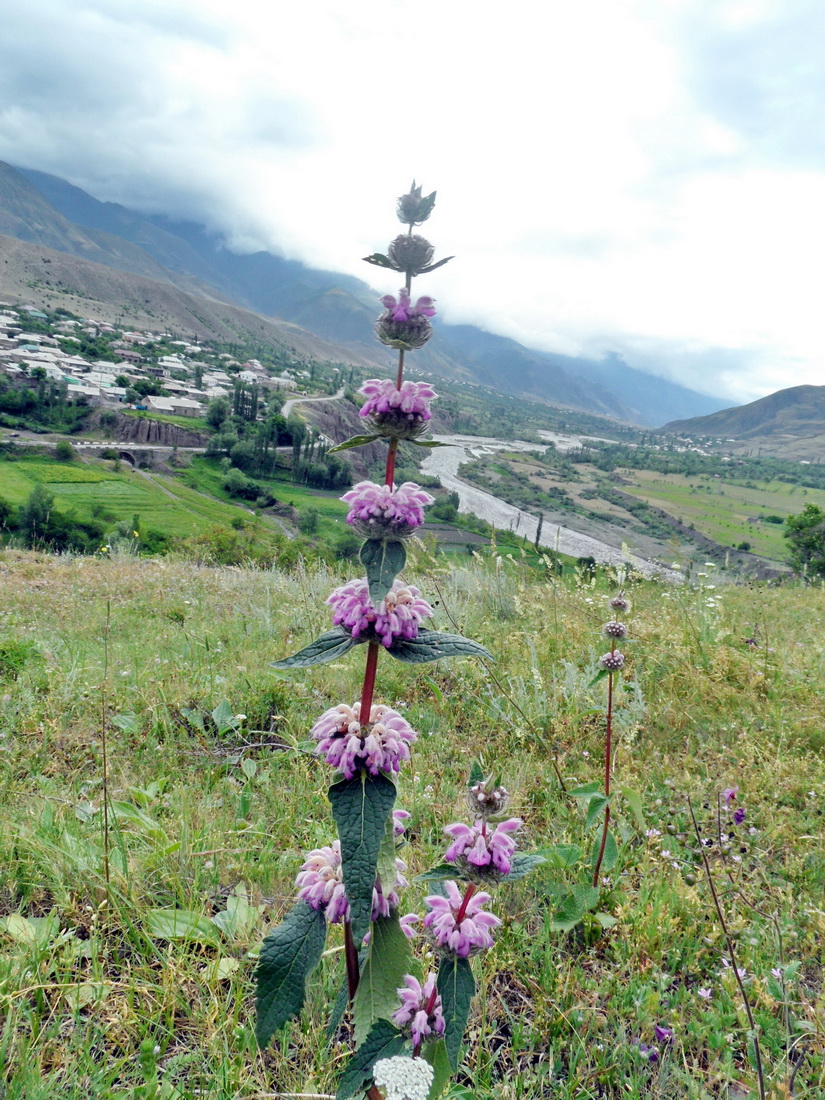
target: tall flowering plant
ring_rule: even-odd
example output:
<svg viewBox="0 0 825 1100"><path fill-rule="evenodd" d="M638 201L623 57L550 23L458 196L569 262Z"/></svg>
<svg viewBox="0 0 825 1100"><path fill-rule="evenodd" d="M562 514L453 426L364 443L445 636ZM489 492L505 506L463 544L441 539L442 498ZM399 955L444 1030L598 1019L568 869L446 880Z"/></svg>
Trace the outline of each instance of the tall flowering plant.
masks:
<svg viewBox="0 0 825 1100"><path fill-rule="evenodd" d="M470 959L491 945L499 919L486 908L492 896L483 887L526 874L541 858L514 854L520 819L495 820L503 816L507 792L477 771L471 777L472 824L454 823L445 830L451 841L442 864L421 877L435 884L424 915L399 915L400 891L408 885L398 850L408 814L396 809L396 782L418 736L402 715L374 698L380 656L415 664L456 656L491 657L482 645L458 635L439 632L425 625L434 612L417 587L398 577L406 565L405 541L418 529L433 498L413 482L396 485L393 474L400 440L427 447L439 444L425 439L434 391L428 384L404 379L405 356L432 338L433 298L411 296L412 279L448 261L433 262L433 245L412 230L429 218L436 199L415 185L397 203L397 217L408 228L391 242L387 252L366 257L367 262L402 274L404 283L396 295L383 295L374 333L383 344L399 351L395 379L371 379L362 385L364 433L332 449L342 450L385 439L387 455L384 483L361 482L344 495L350 524L365 538L359 556L365 574L335 589L328 598L333 627L294 655L273 665L288 671L332 661L361 645L367 647L361 698L331 707L318 718L311 731L318 753L334 771L328 793L338 838L309 853L297 877L298 901L264 943L257 971L257 1037L262 1046L303 1007L307 979L322 957L329 923L343 925L346 978L337 1018L350 1004L356 1048L337 1090L339 1099L366 1094L373 1100L421 1100L439 1095L456 1065L475 987ZM420 980L411 942L419 933L439 957L438 969Z"/></svg>

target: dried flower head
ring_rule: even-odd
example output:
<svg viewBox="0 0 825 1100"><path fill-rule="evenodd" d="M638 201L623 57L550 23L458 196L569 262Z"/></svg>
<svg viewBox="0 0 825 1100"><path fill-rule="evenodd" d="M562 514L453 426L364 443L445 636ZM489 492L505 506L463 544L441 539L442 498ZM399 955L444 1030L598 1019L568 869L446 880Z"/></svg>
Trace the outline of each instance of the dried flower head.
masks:
<svg viewBox="0 0 825 1100"><path fill-rule="evenodd" d="M434 246L423 236L411 234L400 234L390 244L388 250L388 258L396 270L412 277L421 273L432 263L434 252Z"/></svg>
<svg viewBox="0 0 825 1100"><path fill-rule="evenodd" d="M400 1055L377 1061L373 1067L373 1080L386 1100L427 1100L434 1077L434 1069L425 1059L408 1057Z"/></svg>
<svg viewBox="0 0 825 1100"><path fill-rule="evenodd" d="M436 991L436 973L430 973L423 985L412 975L405 975L403 987L397 990L401 1006L393 1015L393 1020L400 1029L408 1029L415 1047L420 1047L423 1040L432 1036L438 1037L444 1035L445 1027L441 998Z"/></svg>
<svg viewBox="0 0 825 1100"><path fill-rule="evenodd" d="M628 629L623 623L616 621L610 621L603 626L602 633L611 638L621 639L626 637L628 633Z"/></svg>
<svg viewBox="0 0 825 1100"><path fill-rule="evenodd" d="M430 911L424 918L424 927L429 931L435 946L464 958L492 946L493 941L492 930L501 924L500 919L490 913L484 911L483 907L490 899L490 895L484 892L475 893L466 903L455 882L447 880L443 885L447 896L430 896L424 899Z"/></svg>
<svg viewBox="0 0 825 1100"><path fill-rule="evenodd" d="M631 605L629 600L625 597L623 593L619 593L609 601L609 606L614 610L618 612L624 613L630 610Z"/></svg>
<svg viewBox="0 0 825 1100"><path fill-rule="evenodd" d="M428 383L404 381L399 389L391 380L368 379L358 392L366 396L367 400L360 410L360 416L366 419L374 431L389 438L413 439L423 434L431 417L429 402L437 395Z"/></svg>
<svg viewBox="0 0 825 1100"><path fill-rule="evenodd" d="M623 668L625 663L625 659L623 654L617 650L606 654L600 658L599 663L602 669L612 672L617 671Z"/></svg>
<svg viewBox="0 0 825 1100"><path fill-rule="evenodd" d="M346 520L365 538L382 538L386 540L405 539L424 522L424 508L433 503L434 498L413 482L406 482L396 488L363 480L342 496L342 500L351 506Z"/></svg>
<svg viewBox="0 0 825 1100"><path fill-rule="evenodd" d="M409 746L417 741L417 734L398 712L382 704L372 705L368 723L362 726L359 719L360 704L357 700L351 707L343 703L326 711L312 727L311 736L318 741L317 754L324 755L328 764L341 770L347 780L363 768L373 775L383 772L398 772L402 762L410 759Z"/></svg>
<svg viewBox="0 0 825 1100"><path fill-rule="evenodd" d="M476 816L486 819L496 816L504 811L509 802L509 793L503 786L492 784L490 780L479 782L468 788L467 799L472 813Z"/></svg>
<svg viewBox="0 0 825 1100"><path fill-rule="evenodd" d="M388 649L397 639L411 639L417 637L420 624L424 618L431 617L433 613L431 606L420 597L419 589L414 586L405 586L397 579L385 598L376 608L370 599L366 580L355 580L334 590L326 602L333 608L333 624L341 626L356 639L367 641L376 638Z"/></svg>
<svg viewBox="0 0 825 1100"><path fill-rule="evenodd" d="M453 838L453 842L445 854L445 861L456 863L471 881L481 882L498 880L509 875L512 868L511 861L516 845L512 836L523 824L521 819L513 818L501 823L493 829L488 822L480 818L471 826L461 823L454 823L445 827L444 832Z"/></svg>
<svg viewBox="0 0 825 1100"><path fill-rule="evenodd" d="M435 205L436 195L435 191L426 196L422 196L422 187L413 181L409 192L397 199L397 215L400 222L412 226L421 224L428 219Z"/></svg>

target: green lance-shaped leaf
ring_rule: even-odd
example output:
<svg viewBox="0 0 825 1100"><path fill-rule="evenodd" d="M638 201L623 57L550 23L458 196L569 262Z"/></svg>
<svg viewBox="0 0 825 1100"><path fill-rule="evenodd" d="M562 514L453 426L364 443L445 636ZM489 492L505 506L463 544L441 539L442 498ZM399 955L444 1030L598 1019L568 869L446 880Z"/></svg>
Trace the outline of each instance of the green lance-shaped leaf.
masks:
<svg viewBox="0 0 825 1100"><path fill-rule="evenodd" d="M589 829L593 826L600 816L605 808L610 804L610 799L601 794L598 794L589 800L585 824L585 828Z"/></svg>
<svg viewBox="0 0 825 1100"><path fill-rule="evenodd" d="M336 452L363 446L374 442L381 437L378 433L370 433L372 434L357 435L347 440L328 449L327 453L330 454Z"/></svg>
<svg viewBox="0 0 825 1100"><path fill-rule="evenodd" d="M418 274L424 274L429 273L441 267L455 257L453 256L449 256L438 261L423 268L418 271Z"/></svg>
<svg viewBox="0 0 825 1100"><path fill-rule="evenodd" d="M422 1051L422 1057L434 1068L434 1078L431 1087L428 1100L438 1100L452 1076L452 1070L444 1041L439 1039L436 1043L428 1042Z"/></svg>
<svg viewBox="0 0 825 1100"><path fill-rule="evenodd" d="M397 270L396 266L386 255L379 253L374 253L369 256L363 258L364 261L377 266L394 270Z"/></svg>
<svg viewBox="0 0 825 1100"><path fill-rule="evenodd" d="M396 799L396 787L385 775L372 776L362 770L354 779L341 781L330 788L329 797L340 838L343 880L350 906L352 934L357 947L369 929L379 852L387 820Z"/></svg>
<svg viewBox="0 0 825 1100"><path fill-rule="evenodd" d="M410 442L417 446L431 449L441 447L447 447L454 446L454 444L432 440L412 439L407 442Z"/></svg>
<svg viewBox="0 0 825 1100"><path fill-rule="evenodd" d="M304 1001L306 980L320 960L326 939L327 923L323 910L313 910L305 901L298 901L281 924L265 938L259 958L256 976L256 1036L261 1049L266 1046L274 1033L301 1010Z"/></svg>
<svg viewBox="0 0 825 1100"><path fill-rule="evenodd" d="M445 633L419 628L418 636L413 639L398 639L386 650L390 655L405 663L424 663L450 657L461 656L472 656L493 659L489 651L481 644L458 635Z"/></svg>
<svg viewBox="0 0 825 1100"><path fill-rule="evenodd" d="M341 627L337 626L322 635L299 652L287 658L272 663L271 667L282 670L308 667L314 665L331 662L344 654L358 642Z"/></svg>
<svg viewBox="0 0 825 1100"><path fill-rule="evenodd" d="M407 556L404 544L400 541L384 541L380 539L367 539L361 547L359 558L365 569L369 588L370 599L376 606L385 598L398 574L404 567Z"/></svg>
<svg viewBox="0 0 825 1100"><path fill-rule="evenodd" d="M442 1000L442 1007L445 1024L444 1039L451 1067L456 1070L462 1041L469 1017L470 1005L475 992L475 983L469 960L453 955L444 955L440 962L437 979L437 988Z"/></svg>
<svg viewBox="0 0 825 1100"><path fill-rule="evenodd" d="M336 1100L345 1100L362 1095L372 1078L372 1069L377 1061L396 1056L403 1048L406 1040L402 1033L392 1024L385 1020L378 1020L373 1026L365 1041L356 1051L348 1063L340 1082L336 1095Z"/></svg>
<svg viewBox="0 0 825 1100"><path fill-rule="evenodd" d="M370 941L353 1005L353 1013L356 1046L362 1045L377 1019L391 1020L392 1014L399 1008L398 988L403 987L405 975L411 973L414 965L410 943L401 928L397 914L393 913L388 918L381 917L372 924Z"/></svg>

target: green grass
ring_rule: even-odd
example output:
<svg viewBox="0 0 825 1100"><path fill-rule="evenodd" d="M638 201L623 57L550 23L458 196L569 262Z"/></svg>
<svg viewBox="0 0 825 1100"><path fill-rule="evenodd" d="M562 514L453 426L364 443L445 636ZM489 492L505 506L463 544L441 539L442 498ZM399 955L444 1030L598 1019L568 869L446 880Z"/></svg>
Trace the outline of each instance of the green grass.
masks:
<svg viewBox="0 0 825 1100"><path fill-rule="evenodd" d="M214 430L204 417L193 417L159 413L154 411L144 413L140 410L124 409L120 410L123 414L134 418L165 422L198 432L203 432L211 434Z"/></svg>
<svg viewBox="0 0 825 1100"><path fill-rule="evenodd" d="M334 928L302 1018L262 1056L252 1036L254 953L289 904L304 851L332 840L326 768L303 749L310 726L325 707L358 697L363 669L362 647L329 666L285 676L268 666L329 627L325 596L345 575L303 565L292 574L205 568L174 560L72 559L7 551L0 556L0 644L14 639L19 660L0 684L0 915L15 918L0 925L0 1075L5 1099L204 1096L218 1100L335 1091L346 1049L324 1039L325 1010L341 981L340 929ZM618 921L609 931L591 921L566 934L549 927L559 880L572 876L549 865L513 888L496 887L493 907L505 921L493 949L474 962L480 985L457 1079L479 1100L640 1098L711 1100L756 1095L745 1022L707 885L697 874L685 803L691 796L707 837L716 836L716 798L724 786L736 786L747 817L728 856L710 848L715 877L756 1014L771 1095L776 1100L793 1071L795 1100L820 1100L825 1093L825 847L822 810L825 770L821 686L825 672L825 589L709 588L639 583L633 587L627 669L617 692L615 785L640 792L648 837L619 798L613 810L621 851L599 906ZM546 582L518 560L435 562L413 550L408 574L437 605L434 626L479 639L497 658L489 668L472 659L413 667L384 658L379 663L379 697L400 707L421 736L399 780L399 804L411 812L410 877L442 858L445 823L465 817L464 786L472 759L503 777L530 848L591 843L578 805L560 791L549 762L552 753L568 786L600 779L605 685L593 682L610 585ZM186 909L206 917L222 912L232 891L248 895L251 908L233 934L169 941L153 934L151 909ZM102 729L108 730L111 837L109 889L103 861ZM674 1039L654 1065L641 1059L637 1042L652 1043L656 1023L674 1028ZM221 733L207 717L224 699L239 720ZM419 908L427 887L414 882L401 901L404 913ZM787 977L784 994L771 975L783 951Z"/></svg>
<svg viewBox="0 0 825 1100"><path fill-rule="evenodd" d="M786 559L787 547L780 525L754 521L767 514L786 516L800 512L807 502L825 506L825 490L804 489L782 482L764 483L755 488L733 480L656 473L649 471L623 470L621 475L636 484L622 486L623 490L666 510L687 524L693 524L697 530L724 545L731 546L743 541L750 541L753 552L780 561Z"/></svg>

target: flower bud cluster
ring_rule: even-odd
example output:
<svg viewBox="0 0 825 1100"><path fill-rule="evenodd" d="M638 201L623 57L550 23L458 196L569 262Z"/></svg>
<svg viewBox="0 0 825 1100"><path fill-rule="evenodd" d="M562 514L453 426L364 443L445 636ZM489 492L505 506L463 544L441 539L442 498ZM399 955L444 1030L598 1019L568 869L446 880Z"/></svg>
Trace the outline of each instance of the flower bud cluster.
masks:
<svg viewBox="0 0 825 1100"><path fill-rule="evenodd" d="M421 382L403 381L399 389L392 380L368 379L357 392L368 398L360 410L360 414L378 434L401 439L414 439L426 430L426 422L431 419L430 402L436 395L432 387L426 383Z"/></svg>
<svg viewBox="0 0 825 1100"><path fill-rule="evenodd" d="M327 710L312 727L311 736L318 742L317 753L325 756L326 762L342 771L346 779L351 779L361 768L373 775L399 771L402 762L410 759L409 746L417 741L417 734L398 712L381 704L372 706L368 723L362 726L359 717L360 705L357 700L351 707L343 703Z"/></svg>
<svg viewBox="0 0 825 1100"><path fill-rule="evenodd" d="M346 521L366 538L382 538L386 540L405 539L424 522L424 508L433 503L434 498L413 482L406 482L397 487L363 481L342 496L342 500L351 506Z"/></svg>
<svg viewBox="0 0 825 1100"><path fill-rule="evenodd" d="M626 638L629 632L625 624L616 620L612 620L603 625L602 632L611 641L611 650L599 659L600 668L611 673L621 670L625 664L625 656L616 649L616 641ZM630 603L622 592L610 599L609 606L614 612L627 612L630 608Z"/></svg>
<svg viewBox="0 0 825 1100"><path fill-rule="evenodd" d="M509 802L509 793L502 785L492 785L490 781L481 781L469 787L467 794L467 799L471 812L476 816L487 820L498 815L504 811Z"/></svg>
<svg viewBox="0 0 825 1100"><path fill-rule="evenodd" d="M433 616L432 607L420 597L419 589L414 586L405 586L397 579L377 608L372 604L366 580L355 580L335 589L326 601L333 609L333 624L342 626L353 638L364 641L376 639L389 649L397 639L413 639L417 636L422 619Z"/></svg>

